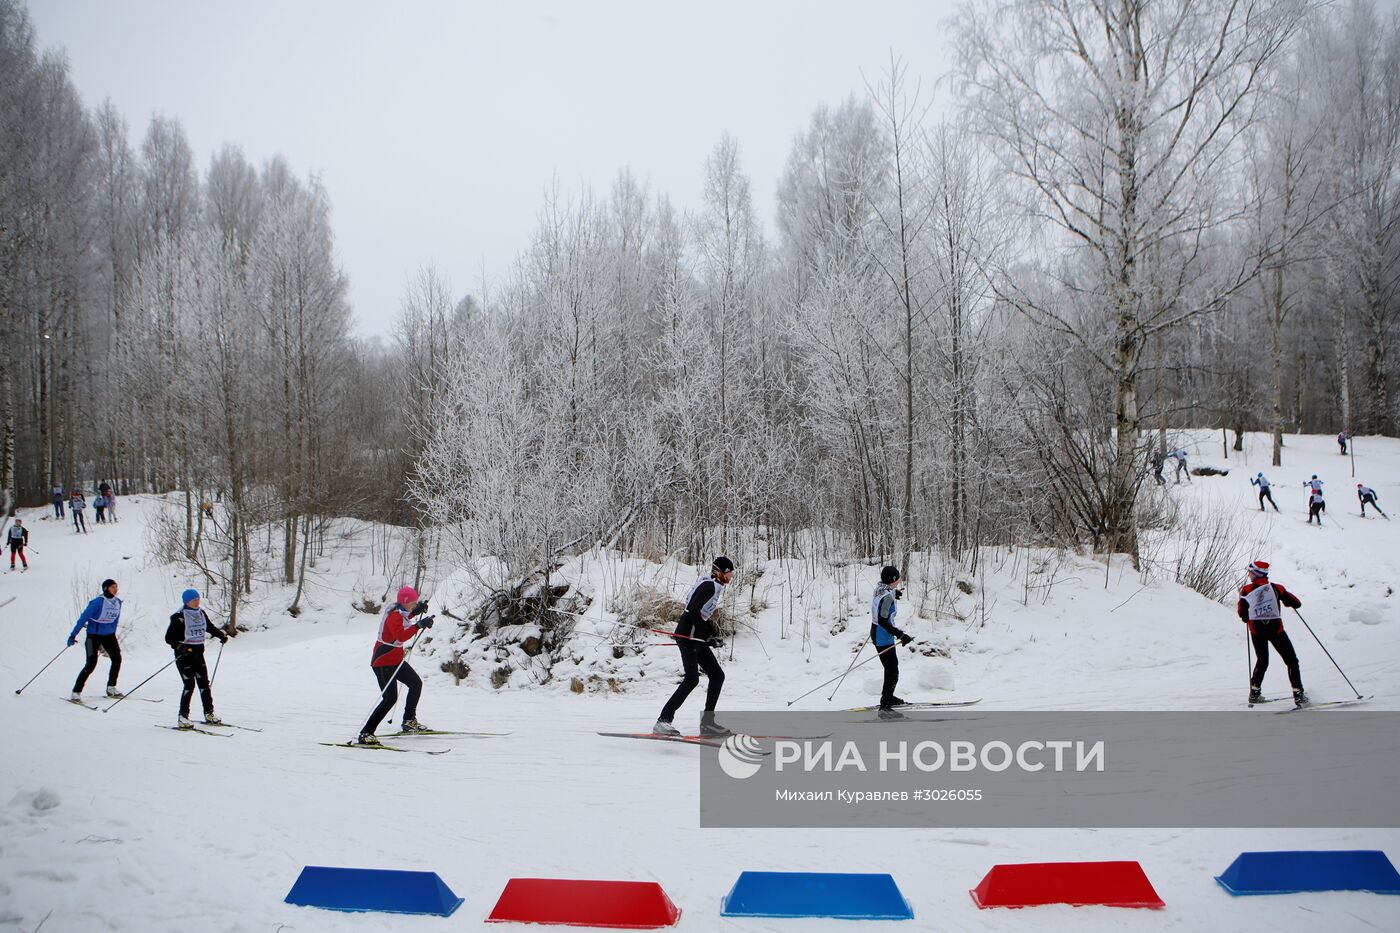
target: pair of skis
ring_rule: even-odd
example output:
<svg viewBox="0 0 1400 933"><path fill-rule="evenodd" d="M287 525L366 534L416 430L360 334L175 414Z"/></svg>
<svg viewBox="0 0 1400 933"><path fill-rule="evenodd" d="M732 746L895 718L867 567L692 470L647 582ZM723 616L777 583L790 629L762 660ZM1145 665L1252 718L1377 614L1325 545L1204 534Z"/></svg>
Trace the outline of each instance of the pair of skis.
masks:
<svg viewBox="0 0 1400 933"><path fill-rule="evenodd" d="M77 705L95 711L102 708L96 704L91 704L81 699L75 700L69 697L61 697L64 701L73 705ZM130 697L129 699L138 700L151 703L158 703L163 702L163 698ZM110 698L111 699L120 699L115 697Z"/></svg>
<svg viewBox="0 0 1400 933"><path fill-rule="evenodd" d="M722 746L726 736L689 735L673 736L661 735L650 732L629 733L613 732L598 732L600 736L656 741L665 741L683 744L718 748ZM935 701L905 704L895 708L900 712L938 709L952 707L966 707L980 702L980 698L963 701ZM830 733L823 735L800 736L782 735L749 735L750 738L765 740L813 740L827 737ZM859 707L845 710L842 712L855 713L878 711L879 707Z"/></svg>
<svg viewBox="0 0 1400 933"><path fill-rule="evenodd" d="M452 749L440 749L434 750L407 748L399 746L382 744L362 744L352 741L343 743L327 742L317 743L323 746L408 753L420 753L434 756L446 754ZM437 730L414 730L416 731L390 733L384 738L404 738L414 736L456 736L485 738L506 736L511 733L489 732L472 732Z"/></svg>
<svg viewBox="0 0 1400 933"><path fill-rule="evenodd" d="M1374 696L1369 695L1351 699L1317 702L1309 702L1301 706L1295 706L1285 709L1273 711L1277 714L1284 714L1313 709L1327 709L1349 707L1363 704L1373 700Z"/></svg>

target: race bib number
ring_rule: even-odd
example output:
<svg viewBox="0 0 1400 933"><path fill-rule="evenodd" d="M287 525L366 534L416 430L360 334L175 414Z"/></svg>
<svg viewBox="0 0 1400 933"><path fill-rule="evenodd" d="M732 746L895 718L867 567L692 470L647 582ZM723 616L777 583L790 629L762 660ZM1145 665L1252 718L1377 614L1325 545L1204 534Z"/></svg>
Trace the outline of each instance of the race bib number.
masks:
<svg viewBox="0 0 1400 933"><path fill-rule="evenodd" d="M1246 597L1250 606L1249 614L1251 620L1277 619L1281 617L1277 595L1272 584L1266 584L1251 591Z"/></svg>
<svg viewBox="0 0 1400 933"><path fill-rule="evenodd" d="M198 610L184 609L185 633L184 643L189 644L202 644L206 641L207 628L205 618L202 611Z"/></svg>

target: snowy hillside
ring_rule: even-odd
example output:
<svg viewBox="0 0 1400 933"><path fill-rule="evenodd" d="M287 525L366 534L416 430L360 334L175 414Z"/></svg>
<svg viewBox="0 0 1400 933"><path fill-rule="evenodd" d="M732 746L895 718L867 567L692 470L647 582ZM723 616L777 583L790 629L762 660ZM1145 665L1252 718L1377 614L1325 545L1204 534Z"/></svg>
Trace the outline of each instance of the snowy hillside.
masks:
<svg viewBox="0 0 1400 933"><path fill-rule="evenodd" d="M123 499L120 525L94 526L86 537L33 509L20 512L31 533L30 572L0 574L0 678L11 690L0 702L7 753L0 767L0 929L62 931L436 930L476 928L510 876L659 880L683 910L680 930L720 929L720 900L740 870L892 871L915 908L917 930L1400 930L1400 899L1354 894L1231 899L1210 880L1244 848L1381 848L1400 859L1400 831L1295 830L741 831L697 829L695 749L599 738L597 730L647 730L679 675L675 649L661 645L615 658L606 634L623 597L640 583L682 596L696 569L590 552L560 573L594 600L547 684L517 648L471 647L471 672L460 685L438 666L450 656L446 619L414 662L427 683L419 717L433 728L509 732L502 738L430 740L443 756L377 754L317 745L351 737L373 704L376 688L367 666L377 618L354 608L363 597L382 598L396 558L383 532L346 522L310 577L307 612L286 619L287 593L269 589L247 611L245 631L224 650L213 692L225 719L265 730L217 738L152 728L174 722L180 680L171 668L107 715L62 703L81 664L81 648L70 649L19 698L12 693L61 649L80 606L108 575L123 585L123 688L130 690L170 659L161 637L183 587L201 584L146 557L145 528L161 500ZM904 697L974 698L993 709L1238 709L1246 694L1243 630L1232 610L1164 578L1147 583L1129 566L1043 551L986 552L971 590L905 625L927 647L902 661ZM1400 525L1357 515L1355 482L1371 485L1392 515L1400 510L1400 440L1359 438L1353 470L1330 437L1288 437L1284 468L1268 467L1268 437L1249 435L1244 453L1223 458L1218 435L1201 432L1187 439L1194 461L1231 470L1166 490L1184 509L1239 515L1268 546L1257 554L1303 602L1302 613L1376 709L1400 709ZM843 670L865 636L875 567L818 568L792 561L759 567L739 556L740 576L725 605L745 623L721 656L728 675L721 709L775 709ZM1164 911L1052 908L1027 912L977 911L966 893L995 862L1138 858L1168 906ZM306 864L437 870L467 901L451 920L336 914L286 906L281 899ZM1346 698L1350 691L1296 616L1287 620L1313 698ZM810 710L872 701L878 692L878 664L855 671L832 703L822 689L797 704ZM464 575L442 565L425 591L438 606L465 607L473 595ZM1329 511L1322 529L1306 526L1302 482L1315 472L1327 483ZM728 930L850 930L845 922L723 921ZM1283 513L1259 515L1248 478L1264 469ZM1264 690L1276 696L1288 688L1281 663L1273 663ZM690 729L701 705L694 696L676 723ZM93 700L105 682L105 658L86 687ZM911 605L925 598L913 567ZM512 670L499 690L490 681L498 667Z"/></svg>

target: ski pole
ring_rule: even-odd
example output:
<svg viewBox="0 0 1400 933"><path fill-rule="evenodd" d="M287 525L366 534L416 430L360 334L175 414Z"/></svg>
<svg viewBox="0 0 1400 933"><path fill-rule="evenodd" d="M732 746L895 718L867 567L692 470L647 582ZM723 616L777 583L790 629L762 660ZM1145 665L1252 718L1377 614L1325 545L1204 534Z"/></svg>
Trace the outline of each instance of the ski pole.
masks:
<svg viewBox="0 0 1400 933"><path fill-rule="evenodd" d="M838 680L845 677L850 671L848 670L845 674L830 679L787 703L789 707L798 701L813 693ZM899 643L896 643L879 650L869 658L857 664L854 664L851 670L862 666L879 657L886 652L899 647Z"/></svg>
<svg viewBox="0 0 1400 933"><path fill-rule="evenodd" d="M214 683L221 658L223 648L226 642L221 640L219 649L216 657L216 661L214 669L210 677L210 682L211 688Z"/></svg>
<svg viewBox="0 0 1400 933"><path fill-rule="evenodd" d="M147 678L130 691L126 693L112 704L101 711L106 714L116 705L126 698L130 696L155 677L176 662L176 658L172 658L169 662Z"/></svg>
<svg viewBox="0 0 1400 933"><path fill-rule="evenodd" d="M853 656L851 663L836 685L828 699L828 703L833 699L836 692L838 692L845 678L854 667L857 659L863 651L864 646L869 639L868 634L862 641L857 651Z"/></svg>
<svg viewBox="0 0 1400 933"><path fill-rule="evenodd" d="M57 654L33 677L20 688L15 691L15 695L19 695L43 673L50 666L65 652L70 645L65 644L64 648Z"/></svg>
<svg viewBox="0 0 1400 933"><path fill-rule="evenodd" d="M1295 607L1294 611L1307 628L1329 659L1334 665L1356 695L1357 699L1361 699L1363 697L1347 677L1320 639L1312 629L1300 612Z"/></svg>

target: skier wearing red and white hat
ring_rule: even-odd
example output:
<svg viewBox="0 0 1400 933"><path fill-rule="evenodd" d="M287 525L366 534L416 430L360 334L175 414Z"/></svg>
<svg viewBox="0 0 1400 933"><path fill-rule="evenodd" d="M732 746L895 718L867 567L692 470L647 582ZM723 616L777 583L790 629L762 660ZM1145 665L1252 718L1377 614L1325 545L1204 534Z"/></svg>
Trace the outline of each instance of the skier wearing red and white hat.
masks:
<svg viewBox="0 0 1400 933"><path fill-rule="evenodd" d="M364 745L380 744L374 732L396 703L398 696L397 684L402 683L408 690L402 717L402 732L430 731L416 719L416 711L422 688L422 680L406 659L405 646L419 631L431 628L434 623L434 616L423 616L429 607L412 586L406 585L398 591L395 603L387 609L381 621L371 661L372 668L381 690L380 701L362 728L358 743Z"/></svg>
<svg viewBox="0 0 1400 933"><path fill-rule="evenodd" d="M1269 562L1256 560L1247 567L1249 582L1241 588L1237 609L1240 619L1247 624L1257 659L1250 680L1249 703L1263 702L1262 683L1269 664L1269 646L1273 646L1286 665L1295 704L1303 707L1308 701L1303 687L1298 659L1290 640L1284 629L1281 614L1281 606L1297 609L1301 607L1301 601L1280 584L1269 582Z"/></svg>

